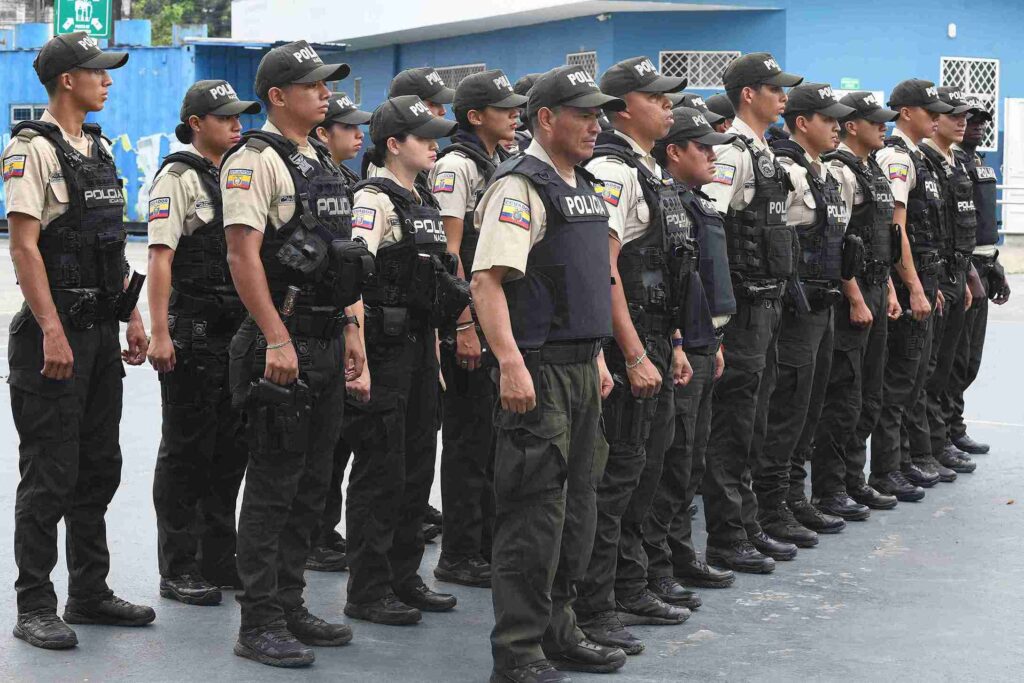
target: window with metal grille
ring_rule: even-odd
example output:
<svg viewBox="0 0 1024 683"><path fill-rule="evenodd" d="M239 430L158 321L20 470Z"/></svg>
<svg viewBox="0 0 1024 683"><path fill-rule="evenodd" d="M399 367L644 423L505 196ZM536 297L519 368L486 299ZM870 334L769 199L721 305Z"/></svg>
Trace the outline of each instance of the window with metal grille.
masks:
<svg viewBox="0 0 1024 683"><path fill-rule="evenodd" d="M592 76L596 79L598 70L597 55L595 51L583 51L585 52L568 53L566 56L566 65L573 66L580 66Z"/></svg>
<svg viewBox="0 0 1024 683"><path fill-rule="evenodd" d="M46 104L15 104L10 106L10 125L13 126L23 121L33 120L37 120L41 118L46 108Z"/></svg>
<svg viewBox="0 0 1024 683"><path fill-rule="evenodd" d="M963 96L977 98L988 110L992 115L993 119L984 139L978 149L982 151L997 151L998 147L999 107L999 60L986 58L940 57L940 85L956 87L960 89Z"/></svg>
<svg viewBox="0 0 1024 683"><path fill-rule="evenodd" d="M686 77L688 81L687 89L724 89L722 77L727 66L742 53L738 51L661 51L659 55L660 70L663 75L675 77Z"/></svg>
<svg viewBox="0 0 1024 683"><path fill-rule="evenodd" d="M462 79L471 74L483 71L487 68L484 63L478 63L474 64L470 64L440 67L436 68L436 72L440 75L445 85L450 88L456 88Z"/></svg>

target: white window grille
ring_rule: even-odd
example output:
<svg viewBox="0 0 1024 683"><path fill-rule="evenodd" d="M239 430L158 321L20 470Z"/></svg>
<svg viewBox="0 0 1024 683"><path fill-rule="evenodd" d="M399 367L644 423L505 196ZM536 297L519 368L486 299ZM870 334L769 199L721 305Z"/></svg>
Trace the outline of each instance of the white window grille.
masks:
<svg viewBox="0 0 1024 683"><path fill-rule="evenodd" d="M988 110L992 115L993 119L984 139L978 149L982 151L998 151L998 142L999 114L998 110L999 92L999 60L986 58L948 57L940 57L940 85L960 88L963 96L977 98Z"/></svg>
<svg viewBox="0 0 1024 683"><path fill-rule="evenodd" d="M687 89L724 89L723 82L723 75L726 68L732 61L742 54L738 51L661 51L659 55L660 64L659 69L663 75L674 77L686 77L688 81Z"/></svg>
<svg viewBox="0 0 1024 683"><path fill-rule="evenodd" d="M10 106L10 123L11 127L23 121L36 120L41 118L46 108L46 104L14 104Z"/></svg>
<svg viewBox="0 0 1024 683"><path fill-rule="evenodd" d="M592 76L596 79L598 70L597 54L596 51L582 51L584 52L568 53L566 56L566 65L573 66L580 66Z"/></svg>
<svg viewBox="0 0 1024 683"><path fill-rule="evenodd" d="M486 69L485 63L477 63L475 64L470 64L440 67L436 68L436 71L443 81L446 86L450 88L456 88L462 79L471 74L480 72Z"/></svg>

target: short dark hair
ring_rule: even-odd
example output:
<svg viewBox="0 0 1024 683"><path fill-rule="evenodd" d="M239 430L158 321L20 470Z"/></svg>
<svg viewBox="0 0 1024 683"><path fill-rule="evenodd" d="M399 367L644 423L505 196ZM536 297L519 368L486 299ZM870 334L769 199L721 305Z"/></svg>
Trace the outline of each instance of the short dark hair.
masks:
<svg viewBox="0 0 1024 683"><path fill-rule="evenodd" d="M385 163L387 151L387 138L381 141L374 141L374 146L366 151L366 155L373 164L379 167L383 167ZM388 139L393 138L400 142L405 142L408 137L407 131L390 136Z"/></svg>
<svg viewBox="0 0 1024 683"><path fill-rule="evenodd" d="M664 169L667 165L667 149L668 145L673 144L683 150L687 149L690 141L686 139L672 140L671 141L661 140L657 142L652 150L652 155L660 166Z"/></svg>
<svg viewBox="0 0 1024 683"><path fill-rule="evenodd" d="M59 83L60 74L43 83L47 95L51 97L56 94Z"/></svg>
<svg viewBox="0 0 1024 683"><path fill-rule="evenodd" d="M468 120L468 112L474 109L480 111L481 108L470 107L466 109L459 108L453 110L454 117L460 129L469 132L474 132L475 126Z"/></svg>

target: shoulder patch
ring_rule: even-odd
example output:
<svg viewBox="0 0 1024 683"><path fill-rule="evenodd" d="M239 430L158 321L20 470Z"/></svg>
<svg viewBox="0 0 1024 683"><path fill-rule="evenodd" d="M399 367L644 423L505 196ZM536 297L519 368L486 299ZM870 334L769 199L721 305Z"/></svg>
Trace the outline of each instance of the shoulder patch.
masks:
<svg viewBox="0 0 1024 683"><path fill-rule="evenodd" d="M909 173L909 167L907 164L899 163L888 163L888 176L890 180L894 180L907 181Z"/></svg>
<svg viewBox="0 0 1024 683"><path fill-rule="evenodd" d="M227 171L225 185L226 189L235 189L250 190L253 172L253 169L237 168L232 168Z"/></svg>
<svg viewBox="0 0 1024 683"><path fill-rule="evenodd" d="M996 178L995 172L993 168L985 166L976 167L976 173L978 178L982 180L995 180Z"/></svg>
<svg viewBox="0 0 1024 683"><path fill-rule="evenodd" d="M7 157L3 158L2 167L3 180L6 181L12 178L23 177L25 168L26 155L12 155Z"/></svg>
<svg viewBox="0 0 1024 683"><path fill-rule="evenodd" d="M731 186L734 181L736 170L735 166L727 164L715 163L716 171L712 181L713 182Z"/></svg>
<svg viewBox="0 0 1024 683"><path fill-rule="evenodd" d="M618 206L620 199L623 185L619 183L610 181L599 181L594 187L596 193L603 197L605 202L614 207Z"/></svg>
<svg viewBox="0 0 1024 683"><path fill-rule="evenodd" d="M455 179L455 172L440 172L435 177L432 189L433 193L451 193L454 191Z"/></svg>
<svg viewBox="0 0 1024 683"><path fill-rule="evenodd" d="M364 207L357 207L353 209L351 221L353 228L358 228L372 230L374 225L376 210Z"/></svg>
<svg viewBox="0 0 1024 683"><path fill-rule="evenodd" d="M529 231L531 219L530 207L527 203L511 198L504 198L499 218L499 222L508 223Z"/></svg>
<svg viewBox="0 0 1024 683"><path fill-rule="evenodd" d="M171 201L169 197L158 197L150 200L149 205L148 220L152 221L161 219L165 219L169 217Z"/></svg>

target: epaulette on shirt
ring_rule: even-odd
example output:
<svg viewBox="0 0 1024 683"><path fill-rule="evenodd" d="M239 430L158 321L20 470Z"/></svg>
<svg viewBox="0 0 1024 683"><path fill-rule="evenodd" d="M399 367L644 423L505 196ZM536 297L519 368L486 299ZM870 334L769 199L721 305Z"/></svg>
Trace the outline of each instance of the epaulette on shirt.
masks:
<svg viewBox="0 0 1024 683"><path fill-rule="evenodd" d="M729 143L737 148L742 151L746 151L752 143L753 141L742 135L737 134L735 138Z"/></svg>

